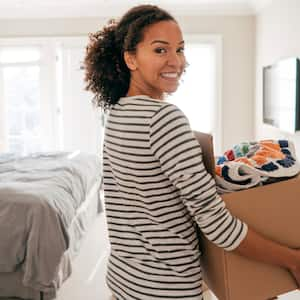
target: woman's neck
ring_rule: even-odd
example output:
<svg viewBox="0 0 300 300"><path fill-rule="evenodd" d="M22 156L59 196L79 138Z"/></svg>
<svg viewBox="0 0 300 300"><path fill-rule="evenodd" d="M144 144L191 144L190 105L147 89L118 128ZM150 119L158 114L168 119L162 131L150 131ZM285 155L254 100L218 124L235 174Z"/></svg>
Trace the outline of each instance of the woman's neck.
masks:
<svg viewBox="0 0 300 300"><path fill-rule="evenodd" d="M149 89L143 88L140 86L135 85L133 82L131 82L127 93L126 96L131 97L131 96L144 95L149 97L155 99L163 100L164 96L163 93L160 93L156 91L150 91Z"/></svg>

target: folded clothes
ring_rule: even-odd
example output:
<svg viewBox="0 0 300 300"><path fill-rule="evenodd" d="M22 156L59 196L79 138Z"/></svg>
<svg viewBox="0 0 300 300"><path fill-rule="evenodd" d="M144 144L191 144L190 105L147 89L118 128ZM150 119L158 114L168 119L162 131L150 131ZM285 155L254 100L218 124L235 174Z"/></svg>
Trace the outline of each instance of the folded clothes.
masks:
<svg viewBox="0 0 300 300"><path fill-rule="evenodd" d="M224 155L218 158L215 169L216 175L216 180L218 192L222 193L241 190L271 182L277 181L297 175L300 171L300 165L296 158L294 145L291 141L285 140L261 140L263 141L251 142L244 142L236 145L231 149L227 150Z"/></svg>

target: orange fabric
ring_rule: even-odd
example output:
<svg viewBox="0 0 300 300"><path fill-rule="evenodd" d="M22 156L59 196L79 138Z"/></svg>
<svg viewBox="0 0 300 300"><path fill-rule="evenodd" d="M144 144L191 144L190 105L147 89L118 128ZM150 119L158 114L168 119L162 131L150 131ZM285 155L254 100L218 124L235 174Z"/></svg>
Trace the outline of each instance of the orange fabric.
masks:
<svg viewBox="0 0 300 300"><path fill-rule="evenodd" d="M285 157L285 155L283 153L276 151L272 149L268 149L267 147L263 147L263 148L258 150L256 153L256 155L258 155L271 158L280 159L284 159Z"/></svg>
<svg viewBox="0 0 300 300"><path fill-rule="evenodd" d="M265 164L267 161L266 157L265 157L261 155L255 155L252 157L250 158L255 161L257 164L258 165L260 166Z"/></svg>
<svg viewBox="0 0 300 300"><path fill-rule="evenodd" d="M243 157L239 157L241 158L238 158L234 161L239 162L241 162L245 164L249 165L253 167L253 164L250 159Z"/></svg>
<svg viewBox="0 0 300 300"><path fill-rule="evenodd" d="M216 165L215 170L216 175L221 176L221 172L222 168L221 165Z"/></svg>
<svg viewBox="0 0 300 300"><path fill-rule="evenodd" d="M281 151L280 145L278 144L273 143L275 142L269 141L262 141L258 143L260 144L273 149L279 151Z"/></svg>

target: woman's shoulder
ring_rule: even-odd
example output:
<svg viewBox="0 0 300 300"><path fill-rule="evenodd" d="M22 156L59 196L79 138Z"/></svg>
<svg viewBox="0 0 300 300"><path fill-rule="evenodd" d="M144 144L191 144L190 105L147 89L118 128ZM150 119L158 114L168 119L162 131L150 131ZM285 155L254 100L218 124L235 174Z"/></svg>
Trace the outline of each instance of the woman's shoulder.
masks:
<svg viewBox="0 0 300 300"><path fill-rule="evenodd" d="M156 99L143 95L135 95L137 96L121 97L117 103L114 108L115 110L128 111L136 112L139 111L148 117L156 118L162 116L171 114L172 115L176 114L184 116L184 113L174 104L164 100Z"/></svg>
<svg viewBox="0 0 300 300"><path fill-rule="evenodd" d="M149 109L153 110L153 112L159 111L161 109L170 108L175 110L179 110L179 108L175 105L167 101L153 98L143 95L137 95L135 96L121 97L118 102L117 105L125 108L133 107L142 109L150 108Z"/></svg>
<svg viewBox="0 0 300 300"><path fill-rule="evenodd" d="M158 107L153 115L152 114L151 123L152 125L159 124L168 124L171 122L176 121L181 122L188 123L188 120L186 116L179 107L174 104L167 102L162 102L162 103L159 108Z"/></svg>

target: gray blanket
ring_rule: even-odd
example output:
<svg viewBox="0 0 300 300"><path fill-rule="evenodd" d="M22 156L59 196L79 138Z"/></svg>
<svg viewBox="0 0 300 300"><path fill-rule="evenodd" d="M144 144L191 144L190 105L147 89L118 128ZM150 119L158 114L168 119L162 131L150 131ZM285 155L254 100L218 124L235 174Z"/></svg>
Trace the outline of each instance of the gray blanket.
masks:
<svg viewBox="0 0 300 300"><path fill-rule="evenodd" d="M24 271L23 285L47 292L53 289L53 279L57 273L57 269L64 253L69 245L68 228L76 214L77 209L85 199L88 191L95 181L100 179L100 160L95 156L76 152L78 153L39 153L25 157L17 157L13 155L0 155L0 272L12 272L21 266Z"/></svg>

